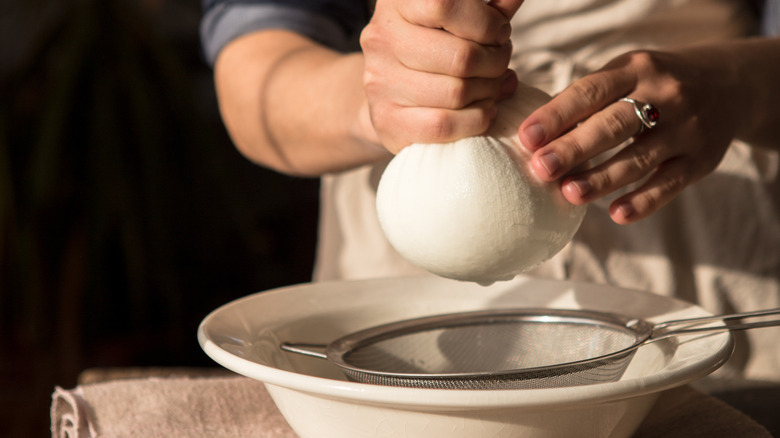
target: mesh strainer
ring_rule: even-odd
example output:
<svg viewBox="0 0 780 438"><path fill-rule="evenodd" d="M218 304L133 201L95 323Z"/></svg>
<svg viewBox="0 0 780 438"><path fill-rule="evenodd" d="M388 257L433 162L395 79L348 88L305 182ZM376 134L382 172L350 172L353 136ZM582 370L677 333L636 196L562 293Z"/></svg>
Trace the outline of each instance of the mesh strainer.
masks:
<svg viewBox="0 0 780 438"><path fill-rule="evenodd" d="M685 334L747 329L780 325L780 319L728 325L700 326L710 322L780 314L780 308L755 312L671 321L654 324L644 320L608 313L585 310L545 309L500 309L494 310L446 314L400 321L355 332L326 345L284 342L279 346L282 350L328 360L341 368L348 378L356 382L403 387L446 389L510 389L563 387L615 381L622 376L637 348L647 343Z"/></svg>

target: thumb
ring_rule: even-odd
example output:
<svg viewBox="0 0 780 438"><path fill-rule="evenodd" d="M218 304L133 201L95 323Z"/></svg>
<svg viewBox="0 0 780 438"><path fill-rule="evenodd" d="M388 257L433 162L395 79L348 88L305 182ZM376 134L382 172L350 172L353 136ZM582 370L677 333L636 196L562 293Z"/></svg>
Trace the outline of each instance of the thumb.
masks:
<svg viewBox="0 0 780 438"><path fill-rule="evenodd" d="M507 19L511 19L520 7L525 0L484 0L492 6L501 12Z"/></svg>

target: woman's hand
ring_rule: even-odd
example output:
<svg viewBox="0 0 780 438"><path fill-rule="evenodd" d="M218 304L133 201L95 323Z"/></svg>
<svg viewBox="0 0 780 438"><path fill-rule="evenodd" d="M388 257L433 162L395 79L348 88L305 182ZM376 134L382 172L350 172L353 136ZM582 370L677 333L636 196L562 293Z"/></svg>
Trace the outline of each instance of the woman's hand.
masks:
<svg viewBox="0 0 780 438"><path fill-rule="evenodd" d="M610 204L609 213L614 221L621 224L631 223L646 217L670 201L686 187L713 171L721 161L730 143L742 126L750 107L740 75L712 50L691 50L685 53L634 52L618 57L602 69L576 82L530 116L519 128L520 141L534 154L530 165L540 179L546 181L562 179L561 188L566 199L577 205L585 204L646 178L639 187L619 197ZM618 100L624 97L630 97L641 103L650 103L660 112L656 127L637 135L642 125L631 103ZM589 169L581 170L587 161L612 150L613 156ZM631 138L633 142L621 149L615 149Z"/></svg>
<svg viewBox="0 0 780 438"><path fill-rule="evenodd" d="M436 143L450 141L485 132L496 113L496 101L511 96L517 85L516 75L507 69L511 51L509 20L523 0L495 0L490 4L477 0L432 0L426 1L378 0L372 19L360 36L364 55L364 89L367 97L372 124L383 145L393 153L414 142Z"/></svg>

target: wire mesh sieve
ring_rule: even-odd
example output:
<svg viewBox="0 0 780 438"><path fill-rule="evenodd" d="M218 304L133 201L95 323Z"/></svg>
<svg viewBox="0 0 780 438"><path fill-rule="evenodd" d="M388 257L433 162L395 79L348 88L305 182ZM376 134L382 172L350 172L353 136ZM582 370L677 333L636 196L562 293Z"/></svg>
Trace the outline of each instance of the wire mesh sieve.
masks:
<svg viewBox="0 0 780 438"><path fill-rule="evenodd" d="M731 315L671 321L655 324L642 320L609 313L584 310L554 309L499 309L485 311L445 314L390 323L349 334L327 345L284 343L279 347L286 351L326 359L339 366L350 380L365 383L418 388L453 389L526 389L573 386L616 381L623 375L638 347L647 343L683 334L753 328L780 325L780 320L765 321L735 325L701 327L704 322L780 314L780 309ZM676 330L668 330L674 326L682 326Z"/></svg>

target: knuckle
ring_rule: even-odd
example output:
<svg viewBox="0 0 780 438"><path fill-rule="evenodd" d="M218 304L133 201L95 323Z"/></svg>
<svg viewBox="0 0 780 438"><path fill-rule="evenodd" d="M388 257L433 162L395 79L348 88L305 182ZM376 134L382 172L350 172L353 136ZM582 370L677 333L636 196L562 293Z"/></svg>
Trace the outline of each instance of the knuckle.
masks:
<svg viewBox="0 0 780 438"><path fill-rule="evenodd" d="M678 169L678 171L671 172L667 172L660 181L657 182L655 189L645 191L640 197L641 204L643 205L643 210L648 211L654 211L660 208L666 204L686 187L688 183L687 172Z"/></svg>
<svg viewBox="0 0 780 438"><path fill-rule="evenodd" d="M546 128L552 132L558 132L560 128L566 126L567 118L561 107L553 103L542 106L534 113L538 115L538 120L542 120Z"/></svg>
<svg viewBox="0 0 780 438"><path fill-rule="evenodd" d="M602 82L597 80L592 76L587 76L571 85L571 89L575 94L576 98L587 106L592 107L599 106L607 97L609 92Z"/></svg>
<svg viewBox="0 0 780 438"><path fill-rule="evenodd" d="M663 203L661 199L661 195L660 191L647 191L636 196L634 200L637 205L637 210L641 212L651 212L657 210Z"/></svg>
<svg viewBox="0 0 780 438"><path fill-rule="evenodd" d="M625 138L626 133L630 133L635 131L634 124L636 124L635 117L628 117L625 111L616 111L612 112L608 111L604 111L605 115L601 123L600 128L606 138L613 139L621 139Z"/></svg>
<svg viewBox="0 0 780 438"><path fill-rule="evenodd" d="M479 111L469 111L466 113L460 111L440 110L430 111L425 119L414 121L424 130L420 132L420 137L425 139L426 142L433 143L442 143L452 141L481 133L489 128L491 121L488 108L480 108Z"/></svg>
<svg viewBox="0 0 780 438"><path fill-rule="evenodd" d="M600 172L593 175L592 182L594 187L597 192L609 192L615 189L616 182L614 177L611 172Z"/></svg>
<svg viewBox="0 0 780 438"><path fill-rule="evenodd" d="M667 191L663 188L659 190L647 191L641 195L640 200L641 205L643 206L641 209L647 212L651 212L656 210L662 207L673 195L672 193Z"/></svg>
<svg viewBox="0 0 780 438"><path fill-rule="evenodd" d="M682 78L675 74L664 74L662 80L656 81L656 98L661 102L654 102L657 104L663 102L681 112L688 113L694 111L692 98L700 102L705 95L710 93L706 90L703 97L701 83L697 81L690 81Z"/></svg>
<svg viewBox="0 0 780 438"><path fill-rule="evenodd" d="M380 33L377 27L373 22L369 22L363 29L360 34L359 39L359 43L361 47L364 51L377 47L382 40L380 36Z"/></svg>
<svg viewBox="0 0 780 438"><path fill-rule="evenodd" d="M663 96L671 96L679 98L689 95L690 93L689 87L681 80L679 78L672 76L668 76L664 82L663 87ZM686 102L682 100L677 101L682 105Z"/></svg>
<svg viewBox="0 0 780 438"><path fill-rule="evenodd" d="M647 150L640 151L632 155L630 163L631 170L629 171L638 174L643 174L657 167L658 165L658 155L650 149L645 149Z"/></svg>
<svg viewBox="0 0 780 438"><path fill-rule="evenodd" d="M362 77L364 86L366 87L371 86L377 83L378 81L379 74L372 68L366 63L368 65L365 65Z"/></svg>
<svg viewBox="0 0 780 438"><path fill-rule="evenodd" d="M467 44L459 44L453 51L450 66L450 71L452 75L461 78L466 78L470 76L472 72L479 62L479 58L478 53L474 46Z"/></svg>
<svg viewBox="0 0 780 438"><path fill-rule="evenodd" d="M446 104L451 108L458 109L468 105L469 88L467 83L462 80L453 80L448 86L446 93Z"/></svg>
<svg viewBox="0 0 780 438"><path fill-rule="evenodd" d="M431 141L436 142L441 142L449 140L452 136L454 131L454 124L448 112L444 111L434 111L428 118L426 125L427 136L430 136Z"/></svg>
<svg viewBox="0 0 780 438"><path fill-rule="evenodd" d="M558 142L559 146L558 150L558 154L564 163L564 165L581 162L587 156L585 148L581 142L573 135L569 134L559 138Z"/></svg>
<svg viewBox="0 0 780 438"><path fill-rule="evenodd" d="M639 50L628 53L628 55L632 64L638 67L653 68L655 64L653 53L648 51Z"/></svg>
<svg viewBox="0 0 780 438"><path fill-rule="evenodd" d="M667 175L663 182L662 187L662 191L667 194L674 195L682 191L686 187L688 183L687 172L681 172L675 172Z"/></svg>
<svg viewBox="0 0 780 438"><path fill-rule="evenodd" d="M676 105L684 105L683 97L691 95L697 87L698 81L684 80L680 74L679 67L674 66L685 65L687 61L674 54L662 52L648 51L635 51L628 54L629 62L632 68L637 72L643 75L654 77L655 95L662 98L662 100L670 102Z"/></svg>
<svg viewBox="0 0 780 438"><path fill-rule="evenodd" d="M366 96L370 97L380 95L383 88L382 81L382 76L379 72L369 68L365 68L363 74L363 88Z"/></svg>
<svg viewBox="0 0 780 438"><path fill-rule="evenodd" d="M662 55L658 52L642 50L630 52L627 55L629 62L633 69L637 71L654 72L660 72L662 63L660 58Z"/></svg>

